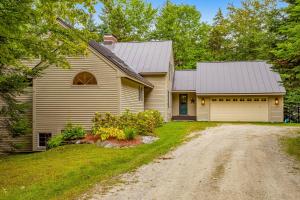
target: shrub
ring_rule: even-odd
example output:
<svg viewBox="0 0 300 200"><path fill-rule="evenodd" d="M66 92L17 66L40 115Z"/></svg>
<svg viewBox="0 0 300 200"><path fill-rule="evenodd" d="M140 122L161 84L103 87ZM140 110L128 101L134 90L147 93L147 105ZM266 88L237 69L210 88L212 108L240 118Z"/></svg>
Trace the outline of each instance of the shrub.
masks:
<svg viewBox="0 0 300 200"><path fill-rule="evenodd" d="M64 138L62 134L59 134L53 137L47 142L47 146L48 148L52 148L57 147L62 145L64 141Z"/></svg>
<svg viewBox="0 0 300 200"><path fill-rule="evenodd" d="M80 139L84 137L85 135L85 131L82 126L78 125L74 125L71 123L67 123L67 126L66 124L65 128L62 133L64 141L65 140L71 140Z"/></svg>
<svg viewBox="0 0 300 200"><path fill-rule="evenodd" d="M119 118L119 128L125 130L127 128L135 128L135 127L137 120L137 114L135 114L131 112L127 109Z"/></svg>
<svg viewBox="0 0 300 200"><path fill-rule="evenodd" d="M112 127L108 128L105 128L101 127L96 130L95 130L94 134L97 135L99 135L101 140L106 140L110 138L115 138L119 140L123 140L126 139L124 132L124 131L117 128Z"/></svg>
<svg viewBox="0 0 300 200"><path fill-rule="evenodd" d="M124 132L126 139L131 140L132 140L136 137L137 133L136 129L132 128L126 128L125 127Z"/></svg>
<svg viewBox="0 0 300 200"><path fill-rule="evenodd" d="M95 115L93 119L93 127L92 132L94 133L99 132L100 127L101 128L115 128L120 129L125 131L125 129L134 129L136 130L136 134L145 135L153 135L154 131L154 129L162 125L163 121L163 119L159 111L153 110L149 110L135 114L131 112L127 109L120 117L114 116L108 113L106 113L103 117L100 113L95 113Z"/></svg>
<svg viewBox="0 0 300 200"><path fill-rule="evenodd" d="M108 127L113 127L117 128L119 124L119 120L117 116L113 116L113 115L109 113L105 113L104 116L97 112L96 112L94 117L92 121L93 121L93 131L99 129L101 127L110 128Z"/></svg>

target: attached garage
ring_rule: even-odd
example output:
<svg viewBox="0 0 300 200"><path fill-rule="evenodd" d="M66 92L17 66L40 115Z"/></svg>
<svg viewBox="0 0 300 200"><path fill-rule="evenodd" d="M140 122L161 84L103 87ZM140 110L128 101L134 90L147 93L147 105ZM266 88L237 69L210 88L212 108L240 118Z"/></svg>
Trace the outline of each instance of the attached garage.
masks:
<svg viewBox="0 0 300 200"><path fill-rule="evenodd" d="M213 121L256 121L267 122L269 118L268 111L269 107L268 106L268 98L231 98L221 97L219 98L212 98L210 105L210 120Z"/></svg>
<svg viewBox="0 0 300 200"><path fill-rule="evenodd" d="M198 63L196 74L197 113L197 121L235 121L258 122L283 122L283 97L285 94L285 90L281 83L281 79L278 73L272 71L272 66L262 61L251 61L247 62L220 62Z"/></svg>

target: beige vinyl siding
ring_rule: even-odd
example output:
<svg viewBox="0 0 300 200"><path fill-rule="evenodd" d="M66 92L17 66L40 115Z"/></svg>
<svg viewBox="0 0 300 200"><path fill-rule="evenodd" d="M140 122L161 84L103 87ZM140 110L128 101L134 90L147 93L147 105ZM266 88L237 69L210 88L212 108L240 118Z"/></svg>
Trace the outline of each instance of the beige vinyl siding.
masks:
<svg viewBox="0 0 300 200"><path fill-rule="evenodd" d="M2 122L3 118L1 119L0 117L0 155L2 151L3 152L8 152L12 151L19 152L27 152L32 151L32 132L30 132L24 135L12 138L5 126ZM16 99L20 101L21 102L26 103L28 106L27 116L30 124L31 124L32 118L32 89L31 87L27 89L26 88L26 93L21 95ZM4 101L0 101L0 110L3 105L4 105ZM20 147L16 149L12 148L12 146L16 146Z"/></svg>
<svg viewBox="0 0 300 200"><path fill-rule="evenodd" d="M92 125L92 119L95 112L106 113L104 112L109 112L113 114L119 114L119 79L117 71L113 66L100 55L91 52L87 57L73 57L68 59L71 65L71 69L64 69L53 66L51 66L44 71L43 76L35 80L35 91L34 100L35 110L34 117L35 121L34 125L33 144L33 149L37 151L38 133L51 133L54 135L61 132L67 122L71 122L82 125L86 130L90 130ZM92 73L97 79L97 85L72 85L73 78L80 72L85 71Z"/></svg>
<svg viewBox="0 0 300 200"><path fill-rule="evenodd" d="M168 98L168 88L167 86L168 76L164 75L146 75L148 76L143 76L154 85L154 89L148 89L148 87L145 91L145 110L150 109L154 109L159 111L163 117L165 121L168 121L168 106L167 102Z"/></svg>
<svg viewBox="0 0 300 200"><path fill-rule="evenodd" d="M121 106L121 113L129 109L130 111L135 113L144 111L144 98L143 95L141 100L139 100L139 87L145 88L144 87L144 86L128 79L123 79L122 77L121 84L121 102L120 100Z"/></svg>
<svg viewBox="0 0 300 200"><path fill-rule="evenodd" d="M197 114L197 121L209 121L210 119L210 99L209 97L205 97L197 96L196 110ZM202 99L204 99L205 103L203 106L201 103Z"/></svg>
<svg viewBox="0 0 300 200"><path fill-rule="evenodd" d="M273 97L269 97L269 121L272 122L283 122L284 118L283 114L284 112L284 100L283 96L271 96ZM277 97L279 101L279 105L275 105L275 100Z"/></svg>
<svg viewBox="0 0 300 200"><path fill-rule="evenodd" d="M188 106L187 108L188 114L186 115L191 116L196 116L196 106L197 102L196 99L196 94L194 93L173 93L172 97L173 99L173 116L179 116L179 95L182 94L187 94L188 96ZM191 102L193 98L194 102L194 103Z"/></svg>

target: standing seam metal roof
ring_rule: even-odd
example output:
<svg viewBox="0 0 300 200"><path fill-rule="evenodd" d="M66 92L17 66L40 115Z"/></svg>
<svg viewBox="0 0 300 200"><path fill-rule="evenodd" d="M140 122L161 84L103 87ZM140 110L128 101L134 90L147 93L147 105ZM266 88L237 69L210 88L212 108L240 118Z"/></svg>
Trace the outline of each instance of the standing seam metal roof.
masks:
<svg viewBox="0 0 300 200"><path fill-rule="evenodd" d="M171 57L172 51L172 41L151 41L147 42L118 42L111 45L104 45L109 49L117 56L120 58L136 72L139 73L163 72L164 73L169 71L169 65Z"/></svg>
<svg viewBox="0 0 300 200"><path fill-rule="evenodd" d="M174 78L173 87L173 91L195 91L196 89L196 71L194 70L181 70L179 71L175 71Z"/></svg>
<svg viewBox="0 0 300 200"><path fill-rule="evenodd" d="M196 80L196 90L197 94L251 94L284 93L286 92L284 88L281 84L281 80L280 75L272 70L272 66L263 61L247 61L245 62L223 62L201 63L197 63Z"/></svg>

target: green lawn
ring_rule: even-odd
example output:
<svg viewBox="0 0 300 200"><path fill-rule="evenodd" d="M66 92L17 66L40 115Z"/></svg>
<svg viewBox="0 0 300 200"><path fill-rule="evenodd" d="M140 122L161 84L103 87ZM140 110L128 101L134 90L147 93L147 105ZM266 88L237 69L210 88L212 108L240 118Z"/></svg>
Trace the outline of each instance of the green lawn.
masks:
<svg viewBox="0 0 300 200"><path fill-rule="evenodd" d="M296 137L283 137L281 140L281 144L282 142L283 147L288 154L293 156L300 161L300 132L298 131L295 136Z"/></svg>
<svg viewBox="0 0 300 200"><path fill-rule="evenodd" d="M135 148L113 149L106 149L98 147L94 145L70 145L57 148L46 152L23 155L14 155L3 158L0 158L0 199L72 199L91 188L96 182L108 180L112 177L128 171L133 170L142 165L149 162L160 155L164 154L184 141L185 136L191 131L202 130L208 127L217 125L216 123L200 122L169 122L155 131L161 139L152 144L142 145Z"/></svg>

